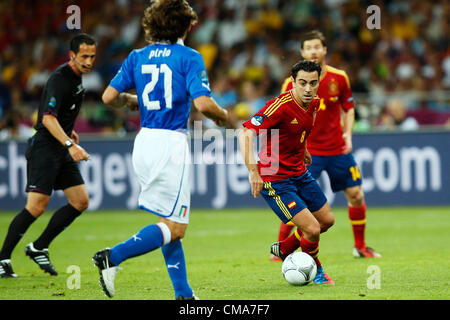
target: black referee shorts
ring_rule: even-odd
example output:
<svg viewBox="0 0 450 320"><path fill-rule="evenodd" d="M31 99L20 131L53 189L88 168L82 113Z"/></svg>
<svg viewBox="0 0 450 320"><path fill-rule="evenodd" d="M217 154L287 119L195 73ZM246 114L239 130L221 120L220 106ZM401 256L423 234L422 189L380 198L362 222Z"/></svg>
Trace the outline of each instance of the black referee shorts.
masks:
<svg viewBox="0 0 450 320"><path fill-rule="evenodd" d="M26 192L36 192L51 195L53 190L64 190L70 187L85 184L80 172L77 163L73 160L68 151L53 138L43 136L38 133L28 140L28 146L25 154L27 161L27 179Z"/></svg>

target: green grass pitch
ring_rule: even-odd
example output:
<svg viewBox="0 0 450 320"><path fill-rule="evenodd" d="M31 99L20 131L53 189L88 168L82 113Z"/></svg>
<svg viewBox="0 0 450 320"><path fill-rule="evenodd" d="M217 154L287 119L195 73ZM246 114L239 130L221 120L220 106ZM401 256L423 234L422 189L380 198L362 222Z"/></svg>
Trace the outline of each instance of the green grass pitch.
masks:
<svg viewBox="0 0 450 320"><path fill-rule="evenodd" d="M353 237L345 208L334 208L336 223L328 232L321 235L319 256L327 272L335 280L336 286L319 286L311 284L303 287L290 286L281 276L281 262L269 262L269 246L277 238L279 219L268 209L192 210L190 223L183 243L187 264L189 281L196 294L203 300L326 300L330 299L359 300L391 300L422 299L445 300L450 299L450 207L411 208L392 207L388 208L368 208L366 239L368 245L377 249L382 255L382 259L357 259L352 256ZM50 258L60 274L56 278L42 272L23 252L25 245L38 237L50 219L51 213L47 212L32 225L13 253L12 261L15 272L20 276L16 279L0 279L0 300L31 300L35 299L52 300L72 299L81 300L107 300L98 283L98 271L90 259L97 250L113 245L128 238L144 226L158 221L156 217L143 211L109 211L85 212L50 245ZM116 278L116 296L112 299L137 300L173 300L173 291L160 249L145 255L125 261ZM0 237L2 242L10 222L16 213L0 213ZM73 270L79 270L79 278ZM75 279L79 279L79 289Z"/></svg>

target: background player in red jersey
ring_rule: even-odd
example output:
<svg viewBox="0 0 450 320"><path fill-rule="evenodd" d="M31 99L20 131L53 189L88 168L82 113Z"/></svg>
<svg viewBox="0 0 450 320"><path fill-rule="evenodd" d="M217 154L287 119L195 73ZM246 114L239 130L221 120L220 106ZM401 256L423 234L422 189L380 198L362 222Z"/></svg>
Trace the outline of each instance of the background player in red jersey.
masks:
<svg viewBox="0 0 450 320"><path fill-rule="evenodd" d="M311 158L306 148L306 141L311 131L319 105L319 100L315 98L318 86L321 69L318 64L310 61L301 61L293 66L292 71L293 89L283 93L278 97L267 102L265 106L248 121L243 124L244 130L239 133L239 141L244 160L249 172L249 178L252 193L255 198L261 193L266 201L284 224L291 221L299 228L294 234L283 241L272 244L271 253L283 259L299 247L314 258L318 267L314 283L319 284L335 284L325 272L318 258L320 233L324 232L334 224L334 218L325 196L315 180L308 171L305 164L311 163ZM256 163L253 151L253 141L255 133L263 136L263 142L259 156L260 160Z"/></svg>
<svg viewBox="0 0 450 320"><path fill-rule="evenodd" d="M308 168L314 178L318 179L322 171L326 171L330 179L332 190L335 192L343 190L348 201L348 210L354 236L354 245L353 256L358 257L381 257L381 255L365 244L366 205L362 188L362 177L352 154L352 133L355 114L352 93L349 80L345 71L337 69L326 64L325 59L327 51L324 35L319 31L315 30L307 33L301 38L301 53L304 59L313 61L321 65L322 71L317 94L320 99L320 106L313 129L308 139L307 147L312 157L312 163ZM279 233L279 241L289 236L293 226L282 222ZM293 88L291 79L287 77L282 88L282 92ZM343 111L343 128L341 124L341 111ZM272 255L271 260L280 260Z"/></svg>

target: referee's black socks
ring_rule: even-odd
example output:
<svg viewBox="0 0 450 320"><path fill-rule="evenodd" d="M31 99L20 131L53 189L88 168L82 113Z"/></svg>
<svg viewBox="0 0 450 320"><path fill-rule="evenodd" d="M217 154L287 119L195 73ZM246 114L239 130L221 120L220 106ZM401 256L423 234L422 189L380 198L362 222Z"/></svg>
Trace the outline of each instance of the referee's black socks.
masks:
<svg viewBox="0 0 450 320"><path fill-rule="evenodd" d="M82 213L73 207L69 203L56 211L53 215L48 224L46 228L41 235L33 244L35 249L40 250L47 248L54 238L58 235L67 227Z"/></svg>
<svg viewBox="0 0 450 320"><path fill-rule="evenodd" d="M10 259L12 252L17 244L23 236L28 228L36 219L28 210L24 208L20 213L15 216L9 227L7 235L3 244L3 246L0 252L0 260Z"/></svg>

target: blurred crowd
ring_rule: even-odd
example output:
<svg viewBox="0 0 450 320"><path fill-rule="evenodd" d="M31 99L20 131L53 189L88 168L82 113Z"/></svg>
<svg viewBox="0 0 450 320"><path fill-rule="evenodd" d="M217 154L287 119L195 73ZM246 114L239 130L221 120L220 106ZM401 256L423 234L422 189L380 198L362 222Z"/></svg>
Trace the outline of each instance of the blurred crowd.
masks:
<svg viewBox="0 0 450 320"><path fill-rule="evenodd" d="M449 44L450 2L445 0L393 0L379 1L343 0L189 0L199 16L199 21L187 38L186 44L201 52L208 70L213 96L220 105L229 109L237 121L244 121L264 105L265 101L279 94L282 82L289 74L291 66L300 59L298 39L303 32L313 29L320 29L327 38L327 63L347 72L355 95L357 119L354 130L392 129L415 130L422 126L450 124L450 49ZM66 10L74 2L62 0L1 0L0 5L0 129L0 140L29 136L35 119L41 92L50 73L59 65L68 61L68 46L71 37L80 30L68 30L66 22L71 14ZM149 2L141 0L117 0L105 2L98 0L80 0L75 2L81 9L81 31L93 35L98 41L95 69L88 75L83 76L86 98L75 129L81 133L112 134L122 135L139 129L139 118L137 113L113 109L101 103L101 94L131 50L146 45L140 23L143 11ZM367 29L366 21L371 14L366 11L369 5L378 5L381 13L381 29ZM193 109L191 121L203 118ZM204 121L205 126L215 126L212 122Z"/></svg>

